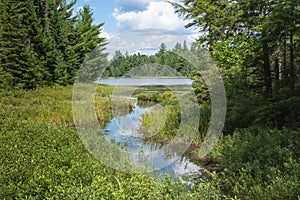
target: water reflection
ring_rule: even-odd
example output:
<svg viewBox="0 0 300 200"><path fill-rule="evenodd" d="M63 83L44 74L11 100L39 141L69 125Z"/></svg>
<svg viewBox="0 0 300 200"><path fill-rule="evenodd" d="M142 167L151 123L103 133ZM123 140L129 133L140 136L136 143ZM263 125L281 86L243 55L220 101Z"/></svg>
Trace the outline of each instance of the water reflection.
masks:
<svg viewBox="0 0 300 200"><path fill-rule="evenodd" d="M201 176L202 168L199 166L191 162L188 158L177 155L176 150L171 148L165 149L157 144L152 144L143 140L142 134L139 131L142 115L150 109L146 107L142 108L135 104L132 110L132 112L124 116L119 116L112 119L105 127L105 131L106 139L112 141L116 144L126 147L130 153L131 160L136 167L144 166L146 161L148 164L149 172L152 169L159 169L154 173L159 176L163 176L166 172L172 177L182 177L184 176L191 177L190 179ZM140 157L139 158L139 154L144 156Z"/></svg>

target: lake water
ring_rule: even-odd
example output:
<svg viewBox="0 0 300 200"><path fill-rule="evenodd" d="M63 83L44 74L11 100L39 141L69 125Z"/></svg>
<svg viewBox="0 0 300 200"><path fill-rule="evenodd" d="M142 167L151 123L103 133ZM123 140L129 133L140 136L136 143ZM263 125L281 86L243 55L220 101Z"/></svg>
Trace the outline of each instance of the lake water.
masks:
<svg viewBox="0 0 300 200"><path fill-rule="evenodd" d="M109 78L105 79L100 79L96 81L96 83L103 84L111 85L116 86L116 85L123 86L141 86L139 85L148 86L154 86L163 85L167 86L186 85L191 85L193 82L193 80L186 78Z"/></svg>
<svg viewBox="0 0 300 200"><path fill-rule="evenodd" d="M187 157L183 157L175 152L169 151L167 152L163 150L160 145L154 144L144 141L144 140L139 131L141 124L141 119L144 113L145 113L150 109L139 107L136 102L132 110L132 112L124 116L114 117L105 127L104 133L108 140L114 141L114 143L119 145L126 146L129 152L142 152L146 155L150 155L154 154L155 156L151 157L147 162L152 164L149 168L159 169L154 173L162 178L165 173L168 173L171 177L175 178L184 179L188 184L199 181L200 177L203 177L202 173L203 169L199 166L190 161ZM138 161L136 157L136 153L131 155L131 160L135 166L142 164ZM154 153L159 150L160 154L158 155Z"/></svg>

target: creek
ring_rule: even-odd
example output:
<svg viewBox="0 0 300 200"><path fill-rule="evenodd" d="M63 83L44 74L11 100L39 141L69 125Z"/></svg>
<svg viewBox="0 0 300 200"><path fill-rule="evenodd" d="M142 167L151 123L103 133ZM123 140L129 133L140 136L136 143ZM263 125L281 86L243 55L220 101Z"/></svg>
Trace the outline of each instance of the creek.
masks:
<svg viewBox="0 0 300 200"><path fill-rule="evenodd" d="M134 165L137 166L145 165L145 161L138 158L138 154L147 155L147 167L151 174L159 177L159 178L163 177L165 173L169 174L172 179L178 179L189 184L194 183L199 183L200 178L205 178L204 169L200 166L192 162L187 156L178 154L176 148L172 149L166 148L163 145L147 141L143 136L141 132L141 122L143 115L149 111L152 107L145 105L139 105L139 101L136 100L132 109L125 114L115 116L105 125L104 133L107 139L114 142L116 144L126 147L129 152L135 152L130 154L131 160ZM100 79L96 81L96 83L117 86L155 86L164 86L168 88L173 87L173 90L181 90L178 92L184 92L186 87L191 87L193 80L185 78L124 78L120 79L116 78L109 78L105 79ZM132 100L132 96L128 97Z"/></svg>
<svg viewBox="0 0 300 200"><path fill-rule="evenodd" d="M136 103L135 103L132 110L129 114L122 116L117 116L111 119L109 123L106 124L104 131L104 133L108 139L112 141L116 144L126 147L129 152L139 152L145 155L153 155L147 162L152 164L148 166L156 170L152 171L152 175L158 175L158 177L163 177L165 173L169 174L173 179L179 179L188 183L189 184L193 183L197 183L201 177L204 177L203 173L203 168L192 162L188 157L181 155L177 154L176 150L173 151L169 149L166 152L162 147L162 145L146 141L140 132L141 123L142 115L149 111L149 107L141 107ZM134 156L137 154L131 154L131 159L134 165L139 166L141 165L140 160L132 157L132 155Z"/></svg>

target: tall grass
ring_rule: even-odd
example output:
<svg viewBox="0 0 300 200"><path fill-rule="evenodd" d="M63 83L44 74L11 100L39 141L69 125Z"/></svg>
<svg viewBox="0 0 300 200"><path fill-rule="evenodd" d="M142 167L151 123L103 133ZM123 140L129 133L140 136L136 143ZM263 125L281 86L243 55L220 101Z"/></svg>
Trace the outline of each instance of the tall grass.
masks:
<svg viewBox="0 0 300 200"><path fill-rule="evenodd" d="M12 122L16 120L20 122L47 122L55 124L59 126L71 126L73 123L73 119L71 109L72 91L72 87L60 87L55 89L47 88L43 88L38 90L32 91L18 91L13 94L3 96L0 102L1 108L0 112L3 117L0 119L2 123L7 123Z"/></svg>
<svg viewBox="0 0 300 200"><path fill-rule="evenodd" d="M86 150L73 126L71 107L72 93L72 86L62 88L44 88L32 91L20 91L8 94L1 94L0 106L0 199L299 199L300 193L299 176L300 160L299 144L300 138L299 132L285 130L257 130L247 129L236 132L233 136L228 136L222 139L220 143L206 159L206 164L211 166L212 176L206 180L201 180L199 185L193 186L191 192L184 184L177 182L172 182L167 176L162 183L147 174L127 174L113 169L98 161ZM100 86L96 89L100 95L96 97L97 114L104 124L111 116L109 95L113 89L105 86Z"/></svg>
<svg viewBox="0 0 300 200"><path fill-rule="evenodd" d="M170 182L160 183L156 178L152 178L147 174L127 174L113 169L105 165L96 159L86 150L73 126L73 122L71 109L72 91L72 87L65 87L63 88L47 88L31 91L19 91L15 93L7 94L3 94L0 103L1 107L0 152L0 199L180 199L185 199L189 194L186 187L180 183ZM112 88L100 85L97 89L96 102L97 113L99 118L104 122L111 117L109 94L111 93Z"/></svg>

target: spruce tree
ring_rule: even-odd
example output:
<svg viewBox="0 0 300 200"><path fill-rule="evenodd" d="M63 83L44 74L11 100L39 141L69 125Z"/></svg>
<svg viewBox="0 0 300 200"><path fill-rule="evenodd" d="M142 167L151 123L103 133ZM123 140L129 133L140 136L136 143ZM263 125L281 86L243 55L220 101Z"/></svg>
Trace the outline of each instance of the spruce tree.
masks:
<svg viewBox="0 0 300 200"><path fill-rule="evenodd" d="M24 88L29 89L41 86L57 84L62 85L73 84L78 70L83 62L96 46L97 48L96 57L101 56L105 43L105 39L99 37L103 24L95 25L93 23L92 12L90 7L86 6L79 12L77 16L73 15L73 7L76 1L68 3L64 0L29 0L21 1L5 0L0 2L0 57L1 61L0 66L0 76L1 88L5 89L20 88Z"/></svg>
<svg viewBox="0 0 300 200"><path fill-rule="evenodd" d="M32 5L32 1L28 0L24 2L16 2L8 0L8 1L1 1L1 16L0 47L1 69L3 76L8 78L9 83L7 83L10 87L25 88L34 88L41 84L43 79L43 71L40 60L38 59L37 54L34 50L35 42L32 38L38 34L35 22L35 17Z"/></svg>

